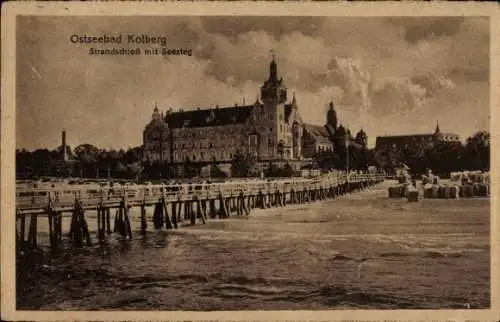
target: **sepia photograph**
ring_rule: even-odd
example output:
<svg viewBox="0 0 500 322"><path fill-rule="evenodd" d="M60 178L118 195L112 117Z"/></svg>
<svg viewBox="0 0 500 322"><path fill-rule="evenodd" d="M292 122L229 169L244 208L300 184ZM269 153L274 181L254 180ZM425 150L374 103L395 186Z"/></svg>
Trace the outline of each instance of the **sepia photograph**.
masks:
<svg viewBox="0 0 500 322"><path fill-rule="evenodd" d="M12 217L10 250L15 268L13 304L18 311L207 311L492 310L492 233L492 210L495 178L491 161L494 132L491 126L491 17L484 15L400 16L262 15L249 13L220 14L184 14L111 15L97 14L21 14L15 16L13 82L13 149L12 166L12 208L2 201L2 215Z"/></svg>

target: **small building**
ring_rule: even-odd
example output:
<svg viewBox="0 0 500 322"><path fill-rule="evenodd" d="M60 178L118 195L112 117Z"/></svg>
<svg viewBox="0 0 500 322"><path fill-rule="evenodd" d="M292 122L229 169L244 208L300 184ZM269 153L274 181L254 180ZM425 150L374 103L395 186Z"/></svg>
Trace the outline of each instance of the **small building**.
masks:
<svg viewBox="0 0 500 322"><path fill-rule="evenodd" d="M397 150L410 146L420 146L422 147L427 146L434 145L440 142L444 142L448 144L461 144L460 138L457 134L449 133L442 133L438 123L434 133L424 134L401 135L387 136L380 136L376 138L376 145L375 149L378 150L392 149Z"/></svg>

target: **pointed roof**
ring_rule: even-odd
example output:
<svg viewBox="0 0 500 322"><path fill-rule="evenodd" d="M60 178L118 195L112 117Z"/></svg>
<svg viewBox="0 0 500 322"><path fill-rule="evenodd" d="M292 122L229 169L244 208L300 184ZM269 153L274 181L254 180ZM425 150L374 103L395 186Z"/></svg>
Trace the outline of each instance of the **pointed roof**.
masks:
<svg viewBox="0 0 500 322"><path fill-rule="evenodd" d="M337 115L334 105L332 101L329 101L331 102L327 105L329 106L327 113L327 117L331 117L334 116L336 117Z"/></svg>
<svg viewBox="0 0 500 322"><path fill-rule="evenodd" d="M272 81L276 81L278 80L277 65L275 59L275 57L274 50L271 50L272 59L269 66L269 80Z"/></svg>
<svg viewBox="0 0 500 322"><path fill-rule="evenodd" d="M340 124L336 130L335 134L339 135L343 135L342 136L347 134L345 127L341 124Z"/></svg>
<svg viewBox="0 0 500 322"><path fill-rule="evenodd" d="M436 126L435 133L440 133L441 132L439 126L439 121L437 121Z"/></svg>

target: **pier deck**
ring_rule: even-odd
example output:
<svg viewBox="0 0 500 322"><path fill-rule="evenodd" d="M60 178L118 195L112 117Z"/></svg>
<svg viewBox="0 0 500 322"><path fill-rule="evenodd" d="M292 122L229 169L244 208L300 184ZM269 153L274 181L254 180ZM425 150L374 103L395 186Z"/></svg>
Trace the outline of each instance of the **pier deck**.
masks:
<svg viewBox="0 0 500 322"><path fill-rule="evenodd" d="M154 206L152 221L156 229L162 228L171 229L178 228L184 220L193 226L199 218L204 224L208 218L228 218L233 212L237 215L249 215L252 208L284 207L288 204L298 204L333 198L358 190L364 189L384 180L381 174L353 174L337 173L310 179L302 178L272 181L252 180L238 182L165 185L139 185L104 187L93 185L63 185L46 188L29 188L17 187L16 194L17 235L19 247L36 247L37 221L38 217L48 217L50 230L51 247L55 250L62 239L62 226L63 214L71 214L71 225L69 236L76 245L81 245L84 239L91 245L89 230L85 217L85 211L97 211L98 231L99 241L105 240L106 233L119 232L123 237L132 238L132 230L129 217L129 209L133 207L141 207L141 232L145 233L148 221L146 207ZM30 217L28 237L25 241L26 218ZM111 226L111 209L116 209L113 230Z"/></svg>

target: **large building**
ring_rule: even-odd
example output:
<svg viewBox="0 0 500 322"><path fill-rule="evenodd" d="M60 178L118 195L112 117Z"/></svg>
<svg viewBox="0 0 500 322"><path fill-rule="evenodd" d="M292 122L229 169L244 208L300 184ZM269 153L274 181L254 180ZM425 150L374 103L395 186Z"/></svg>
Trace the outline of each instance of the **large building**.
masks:
<svg viewBox="0 0 500 322"><path fill-rule="evenodd" d="M224 107L217 106L204 109L176 110L168 109L164 115L155 106L151 120L143 132L143 158L148 161L178 164L186 161L207 163L212 162L229 164L237 150L255 155L260 162L302 160L307 159L322 151L332 151L339 133L355 141L342 126L337 127L337 116L333 104L330 102L326 126L317 126L304 123L299 113L298 104L295 95L288 102L288 92L283 79L278 77L277 65L273 57L269 67L269 75L260 89L260 97L251 105Z"/></svg>
<svg viewBox="0 0 500 322"><path fill-rule="evenodd" d="M437 124L434 133L424 134L403 135L389 136L380 136L376 138L376 150L393 149L401 149L410 146L414 146L418 145L423 146L433 145L438 143L443 142L451 144L460 144L460 138L457 134L451 133L444 133L440 131L439 124Z"/></svg>

